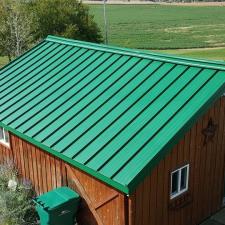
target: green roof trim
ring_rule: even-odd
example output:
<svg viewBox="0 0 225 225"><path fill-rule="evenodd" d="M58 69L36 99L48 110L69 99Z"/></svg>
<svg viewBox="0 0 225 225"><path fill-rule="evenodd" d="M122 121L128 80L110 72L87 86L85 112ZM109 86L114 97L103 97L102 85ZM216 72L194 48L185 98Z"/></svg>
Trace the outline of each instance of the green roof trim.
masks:
<svg viewBox="0 0 225 225"><path fill-rule="evenodd" d="M127 194L129 194L129 191L127 187L120 184L104 176L103 176L95 171L86 167L79 163L61 154L42 144L34 139L31 138L6 125L1 122L0 121L0 126L24 140L38 147L59 158L81 170L86 172L91 175L99 179L113 187Z"/></svg>
<svg viewBox="0 0 225 225"><path fill-rule="evenodd" d="M132 193L140 182L150 173L152 168L162 159L210 106L213 102L223 94L225 87L225 63L219 62L182 58L161 54L151 53L72 40L52 36L48 36L45 40L1 69L0 74L0 125L16 135L117 189L127 194Z"/></svg>
<svg viewBox="0 0 225 225"><path fill-rule="evenodd" d="M136 176L130 184L129 187L129 191L132 193L140 182L147 176L149 175L151 171L161 160L165 158L165 157L178 142L183 138L185 134L196 122L210 107L218 98L218 96L221 96L224 92L225 88L225 84L223 84L217 92L212 96L210 98L205 105L204 105L194 114L192 118L173 138L169 141L165 147L161 149L160 153L153 159L153 163L148 165L141 171L140 170L139 176Z"/></svg>
<svg viewBox="0 0 225 225"><path fill-rule="evenodd" d="M187 57L183 57L169 54L165 54L161 53L143 51L135 49L123 48L115 46L111 46L103 44L97 44L83 41L73 40L65 38L50 35L45 39L48 41L52 41L56 42L60 44L66 44L70 45L83 47L91 49L106 51L114 53L118 53L127 55L150 59L163 61L166 62L170 62L171 60L175 63L180 64L192 66L197 66L207 68L213 68L217 67L218 69L225 70L224 65L225 67L225 63L224 61L212 60L198 59L194 59Z"/></svg>

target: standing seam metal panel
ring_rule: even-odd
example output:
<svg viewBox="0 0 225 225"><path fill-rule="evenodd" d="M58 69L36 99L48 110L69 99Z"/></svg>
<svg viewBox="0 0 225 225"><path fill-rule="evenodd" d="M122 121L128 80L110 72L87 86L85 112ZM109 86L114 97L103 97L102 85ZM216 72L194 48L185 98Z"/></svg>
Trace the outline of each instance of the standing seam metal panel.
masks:
<svg viewBox="0 0 225 225"><path fill-rule="evenodd" d="M225 68L224 64L159 55L142 53L136 51L114 48L50 37L42 43L7 66L0 70L0 124L16 134L25 138L37 145L78 167L125 192L131 192L154 165L176 142L179 137L218 96L225 90Z"/></svg>

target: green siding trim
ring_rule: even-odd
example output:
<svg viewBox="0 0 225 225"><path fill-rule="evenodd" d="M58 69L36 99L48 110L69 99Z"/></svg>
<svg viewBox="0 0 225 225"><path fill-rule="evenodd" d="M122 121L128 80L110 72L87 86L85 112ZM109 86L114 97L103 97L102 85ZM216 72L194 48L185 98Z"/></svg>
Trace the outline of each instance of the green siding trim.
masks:
<svg viewBox="0 0 225 225"><path fill-rule="evenodd" d="M4 128L10 132L11 133L30 143L39 148L53 155L62 160L75 167L100 180L101 180L114 188L126 194L129 194L129 190L128 187L122 185L110 179L83 165L57 152L35 140L34 139L29 137L6 125L0 121L0 126Z"/></svg>

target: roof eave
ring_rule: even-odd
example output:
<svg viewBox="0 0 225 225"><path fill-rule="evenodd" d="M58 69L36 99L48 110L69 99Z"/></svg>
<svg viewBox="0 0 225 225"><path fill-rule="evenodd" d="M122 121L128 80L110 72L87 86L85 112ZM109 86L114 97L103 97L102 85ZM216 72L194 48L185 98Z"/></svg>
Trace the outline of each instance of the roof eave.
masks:
<svg viewBox="0 0 225 225"><path fill-rule="evenodd" d="M24 134L6 125L0 121L0 126L1 126L6 129L13 134L28 142L41 149L53 155L58 158L75 167L81 170L103 182L120 191L127 195L131 192L130 191L128 187L113 180L79 163L70 158L69 158L62 154L37 141L35 139L31 138Z"/></svg>

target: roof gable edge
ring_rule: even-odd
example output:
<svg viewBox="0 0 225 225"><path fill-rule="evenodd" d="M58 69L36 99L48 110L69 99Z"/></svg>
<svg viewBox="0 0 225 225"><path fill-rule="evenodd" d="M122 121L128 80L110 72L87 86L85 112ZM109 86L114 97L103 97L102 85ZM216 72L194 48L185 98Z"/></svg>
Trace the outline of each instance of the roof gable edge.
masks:
<svg viewBox="0 0 225 225"><path fill-rule="evenodd" d="M144 181L145 178L151 174L152 169L162 160L166 157L168 153L170 153L175 145L178 144L182 137L187 133L189 129L191 129L196 122L210 107L217 99L223 95L225 87L225 83L220 86L220 87L195 114L187 123L183 125L183 126L176 134L160 151L149 163L145 166L133 180L127 185L129 189L130 193L133 193L139 184Z"/></svg>

